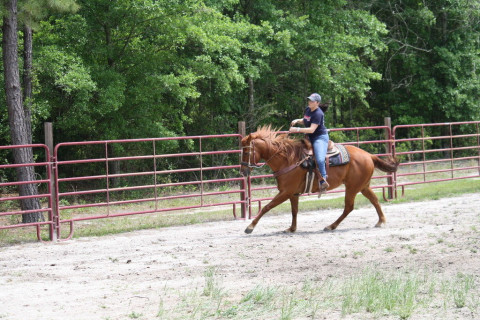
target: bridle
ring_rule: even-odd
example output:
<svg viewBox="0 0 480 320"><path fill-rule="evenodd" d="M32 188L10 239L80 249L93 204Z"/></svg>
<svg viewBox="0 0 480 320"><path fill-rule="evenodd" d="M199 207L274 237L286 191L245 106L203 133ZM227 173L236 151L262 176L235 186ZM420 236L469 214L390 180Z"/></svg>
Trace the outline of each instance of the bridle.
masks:
<svg viewBox="0 0 480 320"><path fill-rule="evenodd" d="M250 145L248 146L243 146L242 149L242 153L243 155L245 149L249 149L248 154L248 162L241 162L241 166L245 166L251 169L257 168L258 169L263 167L266 163L266 162L262 165L260 165L256 164L255 159L255 149L254 140L251 140ZM253 152L250 152L250 150L253 150ZM253 161L250 160L253 159ZM252 156L253 153L253 158Z"/></svg>
<svg viewBox="0 0 480 320"><path fill-rule="evenodd" d="M251 169L259 169L263 167L266 164L274 157L279 153L279 151L275 152L272 156L261 165L257 164L255 160L255 139L251 140L251 141L249 146L243 146L242 149L242 155L245 149L253 150L253 152L248 151L248 162L241 162L240 164L247 167Z"/></svg>
<svg viewBox="0 0 480 320"><path fill-rule="evenodd" d="M254 139L251 141L249 146L243 146L242 149L242 156L245 149L253 150L253 152L248 152L248 162L241 162L240 164L249 168L250 169L257 169L261 168L266 164L274 157L278 154L280 150L276 152L267 160L261 165L260 165L255 162L255 150ZM291 171L296 168L307 159L311 158L311 155L306 154L305 157L300 160L294 164L284 168L276 172L274 172L274 177L278 177L279 176L287 173ZM252 156L253 153L253 158Z"/></svg>

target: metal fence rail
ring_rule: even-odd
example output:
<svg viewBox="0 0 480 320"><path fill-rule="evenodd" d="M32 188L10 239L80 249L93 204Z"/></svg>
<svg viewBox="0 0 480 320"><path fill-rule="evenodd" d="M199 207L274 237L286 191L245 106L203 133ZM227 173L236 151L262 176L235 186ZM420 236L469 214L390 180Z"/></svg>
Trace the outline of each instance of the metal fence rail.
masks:
<svg viewBox="0 0 480 320"><path fill-rule="evenodd" d="M198 208L225 206L232 208L233 216L237 218L237 205L240 209L240 218L252 218L253 204L257 204L260 211L263 202L273 199L272 191L276 188L271 171L256 171L255 175L245 178L239 176L239 162L241 151L239 144L242 134L220 135L79 142L57 144L55 148L40 144L20 146L0 146L1 153L10 152L16 148L33 148L41 160L19 165L6 162L0 165L0 231L33 226L40 241L42 228L48 228L49 240L68 239L72 237L76 222L134 215L170 212L189 212ZM397 196L397 189L401 188L403 195L407 186L418 184L480 177L480 121L407 125L395 126L392 131L389 126L330 129L330 138L338 143L354 145L379 156L393 155L401 159L399 171L392 175L375 172L372 178L372 188L381 189L386 200ZM23 166L36 168L36 181L5 181L4 177L15 177L11 171ZM22 197L11 188L33 183L39 185L39 195ZM21 210L19 200L32 197L39 198L43 208L36 210ZM45 221L26 224L20 223L20 215L34 212L45 212ZM342 193L345 189L337 189L328 193ZM65 225L70 226L62 234Z"/></svg>
<svg viewBox="0 0 480 320"><path fill-rule="evenodd" d="M480 121L472 121L468 122L442 123L405 125L400 125L393 128L393 139L394 143L393 154L401 159L400 170L395 174L396 188L401 188L403 195L407 186L419 184L480 177Z"/></svg>
<svg viewBox="0 0 480 320"><path fill-rule="evenodd" d="M166 138L100 141L72 143L60 143L55 147L56 169L55 175L59 220L59 235L62 224L70 224L69 238L73 235L74 222L81 221L142 214L187 210L216 206L232 206L235 218L237 205L245 204L245 189L244 178L222 173L233 169L237 171L240 165L207 165L207 158L217 156L239 155L241 151L236 147L242 135L237 134L197 136ZM58 160L65 148L83 148L87 146L101 146L103 153L102 158ZM62 176L68 167L95 162L101 166L97 168L104 174L90 175ZM187 142L195 146L193 150L187 152L159 153L160 143L176 142ZM150 144L150 153L143 155L130 155L118 156L111 150L124 149L133 144ZM231 138L237 143L230 143L236 149L215 151L205 149L204 144ZM196 167L178 167L170 169L163 167L160 161L165 158ZM212 190L211 184L238 184L238 187L223 191ZM195 178L177 182L169 181L171 175L187 174ZM87 187L81 190L64 191L71 183L78 183ZM94 214L77 214L86 208L95 208ZM208 172L216 174L217 178L207 178ZM169 189L176 189L174 193ZM128 169L133 166L133 171ZM96 188L91 185L101 186Z"/></svg>
<svg viewBox="0 0 480 320"><path fill-rule="evenodd" d="M54 238L55 219L53 212L52 189L51 164L48 160L50 156L49 148L43 144L30 144L24 145L0 146L0 150L4 150L10 153L15 149L26 148L38 149L43 150L45 162L32 162L21 164L0 164L0 171L0 205L0 222L0 230L19 228L32 227L36 228L37 239L41 242L41 227L47 226L50 240ZM37 169L37 173L38 179L31 181L3 181L3 173L9 170L21 168L32 167ZM39 195L21 196L15 193L14 194L4 193L4 190L26 184L36 184L39 189ZM22 223L19 221L22 214L28 214L30 213L46 213L47 217L44 216L44 221L29 223ZM20 203L22 199L28 199L33 198L38 199L41 205L41 209L29 210L22 210Z"/></svg>

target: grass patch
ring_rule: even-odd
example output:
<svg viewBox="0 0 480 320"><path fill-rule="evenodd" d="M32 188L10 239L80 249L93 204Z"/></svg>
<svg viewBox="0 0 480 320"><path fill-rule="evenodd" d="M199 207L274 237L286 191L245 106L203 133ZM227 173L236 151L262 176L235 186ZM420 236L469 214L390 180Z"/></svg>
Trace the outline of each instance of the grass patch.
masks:
<svg viewBox="0 0 480 320"><path fill-rule="evenodd" d="M162 293L159 319L184 319L188 318L203 319L281 319L285 320L301 318L314 319L329 317L338 318L348 316L355 318L386 318L408 319L413 315L443 315L446 309L452 310L467 307L474 317L478 314L479 299L477 299L479 292L474 276L462 274L441 279L427 270L423 271L404 269L392 271L376 271L377 267L371 267L345 278L329 278L323 281L304 280L297 286L265 286L257 285L246 292L229 292L220 285L211 266L205 272L205 288L174 294L167 289ZM163 302L167 297L174 300L167 306ZM214 291L222 294L210 294Z"/></svg>
<svg viewBox="0 0 480 320"><path fill-rule="evenodd" d="M192 213L176 213L140 215L125 217L121 217L110 219L103 219L80 222L76 223L75 232L74 237L96 236L100 236L125 232L130 232L140 230L162 228L174 226L190 225L214 221L219 221L234 220L230 210L221 210L219 211L211 211Z"/></svg>
<svg viewBox="0 0 480 320"><path fill-rule="evenodd" d="M443 198L452 197L464 194L475 193L480 189L480 179L470 179L468 180L460 180L416 185L412 186L405 191L405 195L402 197L400 189L398 193L398 198L386 202L383 198L382 192L375 189L378 198L381 204L393 204L417 201L424 201L435 200ZM331 198L326 197L318 200L315 196L300 200L299 212L306 211L332 209L344 209L344 198L342 193L342 196ZM359 193L355 200L355 208L372 206L368 199ZM287 201L271 211L273 213L281 213L290 212L290 203Z"/></svg>
<svg viewBox="0 0 480 320"><path fill-rule="evenodd" d="M432 299L432 294L431 285L433 285L432 280L421 276L418 274L409 274L401 273L393 275L386 275L379 272L371 271L365 273L350 279L344 284L342 294L343 298L342 307L342 315L364 312L372 313L376 315L387 314L395 315L402 319L407 319L412 315L415 310L428 301ZM420 296L420 289L427 294Z"/></svg>
<svg viewBox="0 0 480 320"><path fill-rule="evenodd" d="M467 193L474 193L480 191L480 179L466 179L460 180L442 182L438 182L411 186L405 190L405 196L402 197L400 187L398 191L398 199L391 202L393 203L417 201L430 200L436 200L447 197L451 197Z"/></svg>

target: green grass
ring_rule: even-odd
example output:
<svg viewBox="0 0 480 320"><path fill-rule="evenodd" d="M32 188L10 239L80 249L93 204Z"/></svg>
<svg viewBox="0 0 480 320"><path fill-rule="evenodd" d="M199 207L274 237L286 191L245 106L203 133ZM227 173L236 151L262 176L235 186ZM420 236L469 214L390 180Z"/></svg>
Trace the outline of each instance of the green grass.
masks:
<svg viewBox="0 0 480 320"><path fill-rule="evenodd" d="M404 319L408 319L413 313L418 308L424 303L432 299L431 280L423 277L417 274L396 274L392 276L373 271L368 271L365 273L348 280L343 287L342 294L344 298L342 304L342 315L364 312L379 314L392 314ZM427 293L420 298L420 290Z"/></svg>
<svg viewBox="0 0 480 320"><path fill-rule="evenodd" d="M382 192L378 189L374 189L380 202L383 204L387 203L394 204L418 201L437 200L443 198L452 197L469 193L476 193L480 188L480 179L469 179L467 180L461 180L415 185L405 190L405 194L403 197L400 190L398 190L398 198L385 202ZM318 200L315 195L309 199L301 201L299 208L300 211L306 211L328 209L342 209L344 206L344 198L342 193L341 196L333 198L324 197ZM372 205L360 192L355 199L355 208L370 206ZM289 212L290 208L290 204L286 202L271 211L275 212Z"/></svg>
<svg viewBox="0 0 480 320"><path fill-rule="evenodd" d="M218 210L211 208L189 212L175 212L138 215L108 219L89 220L75 223L74 237L102 236L138 230L159 228L182 225L189 225L212 221L232 220L233 216L231 207ZM480 191L480 179L461 180L417 185L407 188L402 198L400 189L398 199L390 201L391 204L417 201L441 199L467 193L472 193ZM344 205L343 193L340 197L326 197L319 199L315 197L301 197L300 212L330 209L342 209ZM10 230L0 230L0 246L18 243L37 241L35 229L30 227ZM290 205L288 201L271 210L270 215L290 213ZM356 196L355 208L371 206L370 202L360 194ZM141 205L131 205L122 208L122 210L133 211L146 210ZM69 232L68 224L62 224L62 238L67 237ZM76 214L90 215L95 213L91 208L87 208L84 212L77 210ZM42 232L42 239L48 240L48 234L45 226ZM385 205L381 191L376 190L379 200ZM258 209L257 205L252 205L252 212L255 216ZM237 215L241 214L238 206L237 206ZM67 215L72 216L72 212L66 212ZM189 205L185 203L181 205Z"/></svg>
<svg viewBox="0 0 480 320"><path fill-rule="evenodd" d="M399 319L408 319L413 315L443 314L445 309L453 310L467 307L473 316L477 315L480 302L478 298L479 291L473 275L460 274L442 279L428 271L401 269L393 271L377 271L374 265L362 271L344 278L328 278L324 281L304 280L296 286L263 286L258 284L244 292L230 292L223 288L209 266L205 272L205 285L203 289L194 289L189 292L176 293L166 288L162 294L158 316L163 319L184 319L188 318L201 319L281 319L285 320L301 318L316 319L337 314L336 319L350 315L354 318L380 318L384 316ZM167 298L175 300L168 307L162 302ZM222 294L206 294L214 291Z"/></svg>

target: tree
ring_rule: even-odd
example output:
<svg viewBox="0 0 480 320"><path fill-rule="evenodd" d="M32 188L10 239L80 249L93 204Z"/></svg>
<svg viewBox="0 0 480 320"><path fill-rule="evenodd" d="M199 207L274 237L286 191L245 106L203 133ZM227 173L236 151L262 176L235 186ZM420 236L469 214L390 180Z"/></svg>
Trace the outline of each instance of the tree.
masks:
<svg viewBox="0 0 480 320"><path fill-rule="evenodd" d="M15 145L24 145L32 143L32 132L31 109L33 98L32 71L33 60L32 27L35 21L48 13L48 9L74 8L74 1L58 1L30 0L19 3L15 0L5 2L5 10L3 22L3 58L5 91L8 113L11 141ZM36 184L29 183L19 185L19 195L27 197L21 200L21 210L37 210L41 208L39 201L35 196L38 192ZM17 36L19 15L23 23L23 37L24 41L23 56L24 65L23 72L23 93L20 78L20 74L18 62L18 43ZM13 149L14 161L17 164L33 163L33 150L29 148ZM35 167L28 166L16 168L17 181L35 181ZM31 212L21 216L24 223L41 221L45 218L40 212ZM20 14L18 11L20 6Z"/></svg>
<svg viewBox="0 0 480 320"><path fill-rule="evenodd" d="M236 104L238 93L246 87L246 78L260 73L256 70L262 63L250 60L265 54L259 37L267 36L270 28L251 25L245 21L235 21L198 1L179 1L145 1L138 5L131 1L80 1L81 8L76 15L67 16L63 15L42 23L41 27L35 35L40 48L37 52L36 74L41 85L34 101L38 110L44 110L45 118L56 123L56 135L66 139L107 139L206 133L230 130L236 126L240 109ZM191 123L212 123L224 126L198 126Z"/></svg>
<svg viewBox="0 0 480 320"><path fill-rule="evenodd" d="M5 2L5 11L3 21L3 47L2 45L5 90L10 129L11 141L13 145L26 145L31 143L31 129L27 127L29 124L26 119L22 101L22 95L18 62L17 18L17 0L9 0ZM38 192L36 184L29 183L19 185L19 192L20 196L30 197L21 200L21 210L36 210L40 209L39 199L34 197ZM32 148L19 148L13 150L14 161L17 164L33 163L33 153ZM18 167L16 170L18 181L35 181L35 176L34 167L28 166L26 167ZM22 217L22 222L26 223L35 222L43 220L43 216L40 212L24 213Z"/></svg>
<svg viewBox="0 0 480 320"><path fill-rule="evenodd" d="M272 39L266 39L265 44L271 51L267 59L268 68L264 68L256 83L256 105L259 112L255 118L259 118L268 110L269 117L264 120L282 126L289 123L289 119L296 118L302 113L305 106L305 98L310 92L319 91L323 96L325 101L333 101L332 109L326 114L329 125L347 125L346 121L337 122L337 114L341 117L350 110L348 106L353 104L368 107L367 98L371 80L380 79L380 74L373 69L372 62L385 48L382 38L386 31L385 25L366 10L360 10L344 0L324 1L239 1L237 10L247 16L248 21L257 24L265 24L265 20L272 27Z"/></svg>
<svg viewBox="0 0 480 320"><path fill-rule="evenodd" d="M74 0L26 0L20 3L20 19L23 24L23 61L24 65L23 72L23 99L25 114L26 128L29 130L28 135L31 139L32 132L31 110L33 102L33 69L33 31L38 21L47 16L51 12L73 12L79 9Z"/></svg>
<svg viewBox="0 0 480 320"><path fill-rule="evenodd" d="M398 124L477 120L480 116L479 106L480 102L479 88L480 84L479 71L477 67L480 61L479 51L480 43L480 2L465 0L453 1L399 1L395 0L383 1L369 1L360 2L386 24L389 32L384 42L388 45L388 51L375 62L375 68L382 73L382 81L374 81L372 93L369 103L382 115L389 115Z"/></svg>

